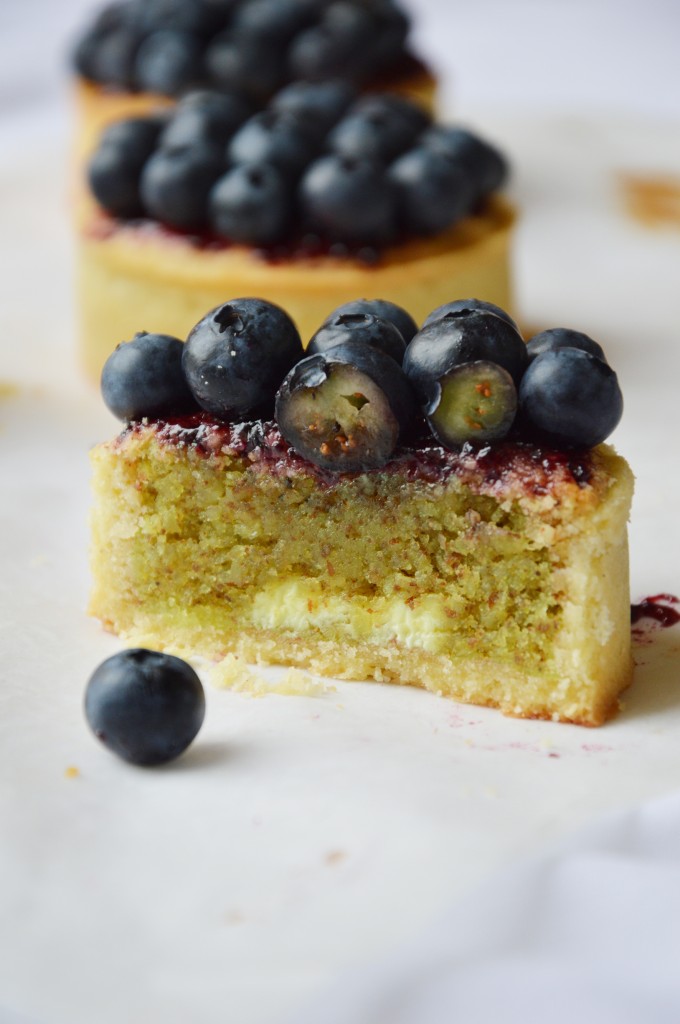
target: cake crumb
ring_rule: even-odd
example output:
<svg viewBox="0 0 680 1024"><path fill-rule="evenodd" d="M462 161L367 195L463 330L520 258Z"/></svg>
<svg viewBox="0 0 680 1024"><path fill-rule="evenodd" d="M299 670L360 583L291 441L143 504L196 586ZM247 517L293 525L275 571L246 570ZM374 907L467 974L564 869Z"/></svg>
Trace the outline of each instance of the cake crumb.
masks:
<svg viewBox="0 0 680 1024"><path fill-rule="evenodd" d="M333 866L342 862L347 859L348 854L344 851L340 849L335 849L327 852L324 858L325 863L329 866Z"/></svg>
<svg viewBox="0 0 680 1024"><path fill-rule="evenodd" d="M64 775L67 778L72 779L80 777L80 771L78 767L73 765L70 765L65 768Z"/></svg>
<svg viewBox="0 0 680 1024"><path fill-rule="evenodd" d="M282 677L276 680L269 680L263 675L254 671L234 654L229 654L212 668L210 675L212 684L218 688L229 689L256 697L272 694L313 697L320 696L330 692L335 692L335 687L313 677L307 673L294 668L288 669Z"/></svg>
<svg viewBox="0 0 680 1024"><path fill-rule="evenodd" d="M223 920L226 925L233 926L244 923L245 918L242 912L237 909L231 909L224 914Z"/></svg>

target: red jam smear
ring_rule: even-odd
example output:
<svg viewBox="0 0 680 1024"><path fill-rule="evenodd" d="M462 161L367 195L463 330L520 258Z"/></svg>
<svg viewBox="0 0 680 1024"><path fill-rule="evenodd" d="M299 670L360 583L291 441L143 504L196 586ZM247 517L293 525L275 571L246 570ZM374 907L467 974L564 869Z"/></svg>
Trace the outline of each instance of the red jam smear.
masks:
<svg viewBox="0 0 680 1024"><path fill-rule="evenodd" d="M639 603L631 605L631 624L635 625L642 620L652 620L661 628L668 628L680 623L680 599L674 595L668 594L659 594L644 599Z"/></svg>
<svg viewBox="0 0 680 1024"><path fill-rule="evenodd" d="M399 474L408 482L442 483L453 474L466 480L475 490L500 493L509 490L537 497L549 494L567 486L587 487L593 477L593 464L591 452L561 451L524 440L509 439L490 445L465 444L460 450L450 451L434 442L424 423L419 435L412 442L400 446L386 466L369 472ZM151 427L160 443L172 446L188 447L207 457L221 453L243 457L269 471L282 475L301 474L312 476L323 486L333 486L337 481L361 474L335 474L317 467L302 457L287 443L273 420L256 420L240 423L224 423L203 411L169 418L131 423L121 436L121 441L130 433L138 433Z"/></svg>

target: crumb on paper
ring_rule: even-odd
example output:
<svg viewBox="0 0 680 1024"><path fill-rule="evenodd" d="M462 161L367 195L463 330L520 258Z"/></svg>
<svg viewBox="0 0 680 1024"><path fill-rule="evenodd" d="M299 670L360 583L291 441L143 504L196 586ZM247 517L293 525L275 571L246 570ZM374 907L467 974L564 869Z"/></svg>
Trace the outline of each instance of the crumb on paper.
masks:
<svg viewBox="0 0 680 1024"><path fill-rule="evenodd" d="M543 737L539 742L539 747L544 750L550 750L553 746L552 741L546 737Z"/></svg>
<svg viewBox="0 0 680 1024"><path fill-rule="evenodd" d="M274 694L292 696L316 697L335 691L335 687L300 670L293 668L288 669L283 676L275 680L271 680L254 670L241 659L232 654L228 654L219 662L210 669L210 680L215 687L248 694L258 697Z"/></svg>
<svg viewBox="0 0 680 1024"><path fill-rule="evenodd" d="M245 920L244 914L239 909L232 909L225 912L223 920L226 925L233 926L242 924Z"/></svg>
<svg viewBox="0 0 680 1024"><path fill-rule="evenodd" d="M0 398L5 398L14 396L18 394L20 389L16 383L9 381L0 379Z"/></svg>
<svg viewBox="0 0 680 1024"><path fill-rule="evenodd" d="M66 778L70 779L74 779L80 777L80 771L78 767L73 765L70 765L65 768L64 774Z"/></svg>
<svg viewBox="0 0 680 1024"><path fill-rule="evenodd" d="M326 853L324 860L328 866L333 866L343 862L347 859L348 855L345 850L335 849Z"/></svg>

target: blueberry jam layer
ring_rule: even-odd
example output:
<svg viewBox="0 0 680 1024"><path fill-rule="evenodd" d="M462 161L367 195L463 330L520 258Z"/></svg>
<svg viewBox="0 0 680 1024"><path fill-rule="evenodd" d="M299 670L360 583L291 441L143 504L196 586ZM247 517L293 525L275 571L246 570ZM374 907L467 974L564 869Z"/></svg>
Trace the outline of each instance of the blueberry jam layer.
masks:
<svg viewBox="0 0 680 1024"><path fill-rule="evenodd" d="M97 210L86 226L85 235L95 241L105 241L119 235L134 236L135 240L158 244L183 246L199 252L222 252L239 249L248 253L249 257L272 266L328 258L355 262L367 268L379 265L384 261L387 251L413 242L414 238L407 236L397 237L390 242L389 247L383 247L373 244L352 244L329 238L315 232L297 233L285 241L251 247L235 243L208 230L197 232L184 232L149 218L126 219L114 218L102 210ZM508 214L502 215L488 203L482 203L473 215L499 226L508 220Z"/></svg>
<svg viewBox="0 0 680 1024"><path fill-rule="evenodd" d="M592 483L595 470L592 453L557 450L525 440L508 440L486 445L464 444L460 450L451 451L439 445L424 431L410 444L400 446L391 460L380 469L368 472L401 475L406 482L443 483L454 474L475 492L534 497L557 496L568 488L585 489ZM224 455L241 457L271 473L289 476L301 475L312 476L320 486L332 486L340 480L359 474L336 474L321 469L300 456L285 440L273 420L256 420L239 423L226 423L215 419L205 412L169 418L146 420L131 423L115 442L120 446L128 437L152 431L160 444L171 447L187 448L205 457Z"/></svg>
<svg viewBox="0 0 680 1024"><path fill-rule="evenodd" d="M645 620L652 620L661 628L668 628L680 623L680 598L670 594L658 594L644 599L640 602L631 605L631 624L635 625Z"/></svg>

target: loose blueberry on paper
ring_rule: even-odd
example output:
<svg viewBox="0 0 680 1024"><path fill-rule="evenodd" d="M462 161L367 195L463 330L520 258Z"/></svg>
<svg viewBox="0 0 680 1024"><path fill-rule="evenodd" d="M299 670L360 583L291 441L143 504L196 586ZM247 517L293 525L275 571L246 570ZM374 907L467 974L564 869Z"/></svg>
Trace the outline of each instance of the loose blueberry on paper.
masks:
<svg viewBox="0 0 680 1024"><path fill-rule="evenodd" d="M130 649L110 657L97 668L87 684L84 706L86 719L97 738L111 751L130 763L142 766L159 765L173 760L184 752L199 732L205 716L205 697L200 679L187 663L173 656L144 649Z"/></svg>

